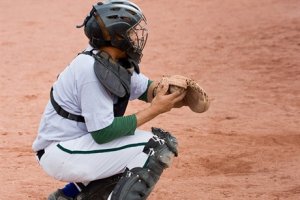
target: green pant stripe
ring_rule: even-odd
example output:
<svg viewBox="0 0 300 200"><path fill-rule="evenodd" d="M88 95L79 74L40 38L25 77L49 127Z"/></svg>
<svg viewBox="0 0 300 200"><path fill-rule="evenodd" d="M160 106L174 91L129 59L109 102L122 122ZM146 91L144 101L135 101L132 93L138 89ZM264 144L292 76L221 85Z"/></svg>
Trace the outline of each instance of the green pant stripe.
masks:
<svg viewBox="0 0 300 200"><path fill-rule="evenodd" d="M87 151L77 150L70 150L65 148L59 144L57 144L57 147L63 151L68 153L71 154L86 154L103 153L117 151L128 148L140 146L144 146L148 143L138 143L134 144L131 144L120 147L108 149L91 150Z"/></svg>

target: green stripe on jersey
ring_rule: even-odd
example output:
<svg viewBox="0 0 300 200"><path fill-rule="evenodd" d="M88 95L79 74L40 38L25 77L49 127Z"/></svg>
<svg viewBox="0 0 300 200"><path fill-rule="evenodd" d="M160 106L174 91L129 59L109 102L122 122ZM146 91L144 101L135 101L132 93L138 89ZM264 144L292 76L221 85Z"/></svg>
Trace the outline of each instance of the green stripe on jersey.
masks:
<svg viewBox="0 0 300 200"><path fill-rule="evenodd" d="M144 146L148 143L134 143L136 144L131 144L115 148L106 149L92 150L87 151L77 150L70 150L66 148L65 148L59 144L57 144L57 147L63 151L70 154L89 154L100 153L104 153L116 151L123 150L123 149L135 147L140 146Z"/></svg>

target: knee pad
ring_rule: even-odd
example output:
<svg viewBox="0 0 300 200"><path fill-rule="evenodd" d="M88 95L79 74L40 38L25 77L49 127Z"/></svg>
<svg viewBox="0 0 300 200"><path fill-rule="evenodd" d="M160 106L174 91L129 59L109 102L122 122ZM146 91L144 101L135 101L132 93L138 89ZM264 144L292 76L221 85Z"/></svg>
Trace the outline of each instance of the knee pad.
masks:
<svg viewBox="0 0 300 200"><path fill-rule="evenodd" d="M169 134L164 134L167 132L163 132L163 134L159 137L158 135L154 135L145 146L144 151L146 153L148 153L149 157L143 168L139 167L131 169L126 171L123 176L117 184L112 193L111 200L145 200L149 196L155 185L158 181L164 169L170 166L173 158L177 153L177 140ZM162 138L163 135L167 138ZM157 132L161 133L160 131Z"/></svg>
<svg viewBox="0 0 300 200"><path fill-rule="evenodd" d="M178 154L178 150L177 148L178 146L178 142L176 138L168 132L163 130L163 129L158 128L154 127L152 127L152 133L157 136L161 139L163 139L170 150L171 151L172 151L177 158Z"/></svg>

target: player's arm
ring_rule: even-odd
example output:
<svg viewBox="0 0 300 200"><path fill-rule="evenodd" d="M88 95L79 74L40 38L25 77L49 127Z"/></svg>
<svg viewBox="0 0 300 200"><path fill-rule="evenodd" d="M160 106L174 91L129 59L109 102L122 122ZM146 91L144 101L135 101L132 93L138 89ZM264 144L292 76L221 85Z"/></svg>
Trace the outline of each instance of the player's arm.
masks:
<svg viewBox="0 0 300 200"><path fill-rule="evenodd" d="M147 122L151 120L160 114L170 111L174 107L176 103L180 101L184 98L185 94L178 91L171 94L164 94L162 89L165 85L160 85L158 89L157 94L151 102L150 106L139 112L135 114L127 116L119 117L115 117L111 125L103 129L97 131L91 132L92 137L97 143L101 144L109 142L117 138L124 136L133 135L136 128Z"/></svg>
<svg viewBox="0 0 300 200"><path fill-rule="evenodd" d="M115 117L112 123L108 126L102 129L95 131L91 132L91 134L93 138L97 143L101 144L109 142L115 139L120 137L125 136L133 135L137 127L137 119L135 114L132 115L119 117Z"/></svg>
<svg viewBox="0 0 300 200"><path fill-rule="evenodd" d="M143 110L137 113L136 112L137 126L139 126L151 120L160 114L167 112L174 108L177 102L181 101L184 97L186 93L185 91L177 91L171 94L166 94L166 90L167 91L164 87L169 87L163 84L160 84L157 88L156 96L155 97L151 99L151 103L150 106Z"/></svg>

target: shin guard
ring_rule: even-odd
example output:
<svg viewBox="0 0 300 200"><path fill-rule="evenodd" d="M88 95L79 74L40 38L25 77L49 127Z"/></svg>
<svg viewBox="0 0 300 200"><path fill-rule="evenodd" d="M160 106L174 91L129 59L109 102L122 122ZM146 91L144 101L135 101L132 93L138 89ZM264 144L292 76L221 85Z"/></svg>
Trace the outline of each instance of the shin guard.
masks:
<svg viewBox="0 0 300 200"><path fill-rule="evenodd" d="M117 184L112 193L111 200L145 200L149 196L155 185L158 181L164 169L170 166L174 155L177 155L177 141L175 137L169 137L169 145L165 140L160 138L156 134L152 139L150 139L144 150L146 152L149 154L149 158L143 168L139 167L134 168L130 170L124 172L123 176Z"/></svg>

